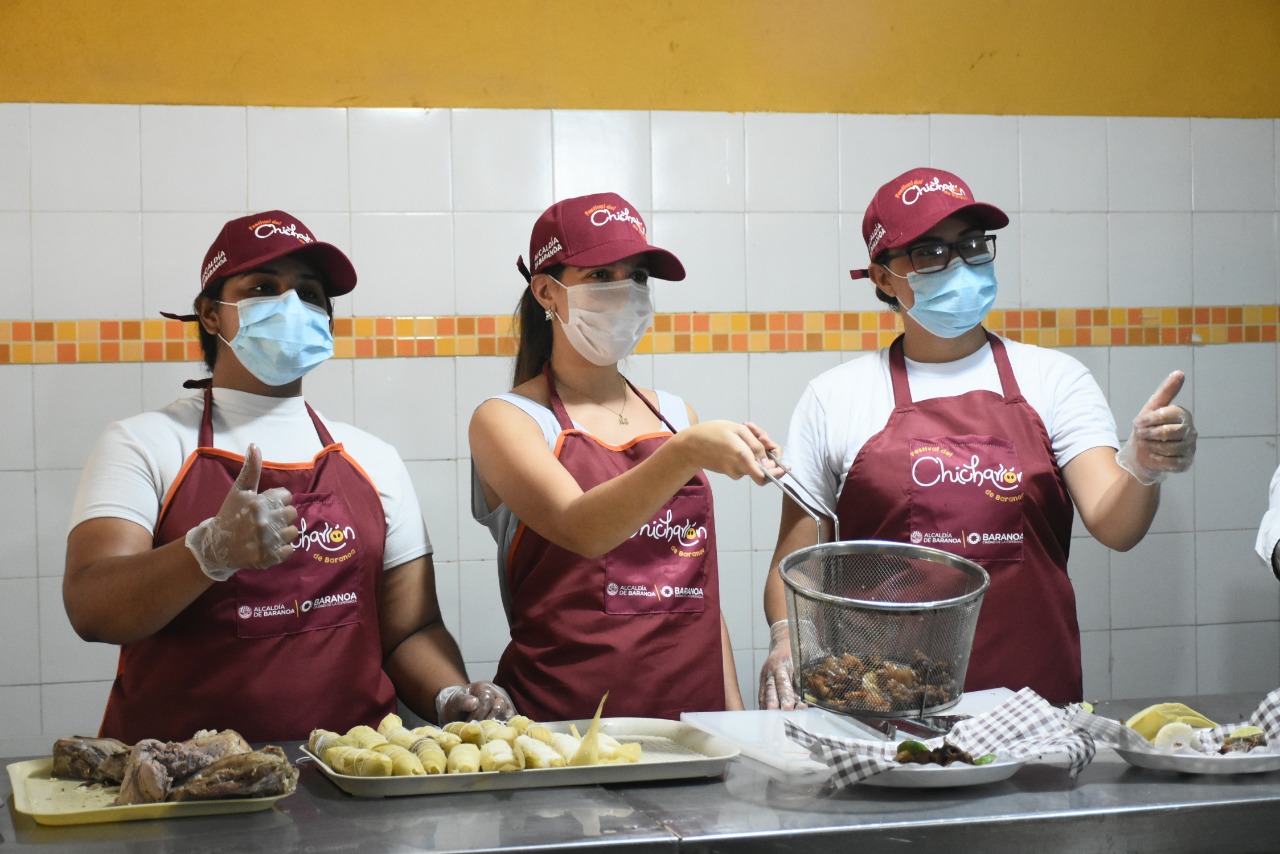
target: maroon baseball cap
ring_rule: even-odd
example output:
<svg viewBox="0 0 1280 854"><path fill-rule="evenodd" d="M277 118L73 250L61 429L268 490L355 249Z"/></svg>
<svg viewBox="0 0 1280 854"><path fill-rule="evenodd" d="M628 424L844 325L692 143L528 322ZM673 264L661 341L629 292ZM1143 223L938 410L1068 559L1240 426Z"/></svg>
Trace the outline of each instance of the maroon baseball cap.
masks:
<svg viewBox="0 0 1280 854"><path fill-rule="evenodd" d="M213 281L249 270L286 255L296 255L315 267L326 283L326 294L330 297L346 294L355 288L357 277L354 268L345 254L335 246L317 240L302 222L287 212L273 210L238 218L225 224L207 252L201 267L200 286L202 290Z"/></svg>
<svg viewBox="0 0 1280 854"><path fill-rule="evenodd" d="M550 266L565 264L581 267L603 266L640 254L646 255L646 266L653 277L676 281L685 279L685 271L680 261L669 251L652 246L648 241L646 225L634 206L615 193L599 193L561 200L543 212L534 225L530 241L531 273L521 256L516 265L526 279Z"/></svg>
<svg viewBox="0 0 1280 854"><path fill-rule="evenodd" d="M1008 225L1008 216L1000 209L990 204L977 202L967 184L957 176L944 170L926 167L913 169L884 184L875 194L864 216L862 230L870 258L874 260L880 254L907 246L947 218L962 213L977 226L986 229L999 229ZM867 276L866 269L850 271L851 278L857 279Z"/></svg>

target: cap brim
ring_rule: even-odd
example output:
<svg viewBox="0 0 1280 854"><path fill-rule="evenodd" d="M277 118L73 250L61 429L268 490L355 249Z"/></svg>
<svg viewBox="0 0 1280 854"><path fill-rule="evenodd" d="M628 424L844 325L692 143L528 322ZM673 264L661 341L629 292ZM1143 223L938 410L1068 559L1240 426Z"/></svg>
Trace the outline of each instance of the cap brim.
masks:
<svg viewBox="0 0 1280 854"><path fill-rule="evenodd" d="M579 267L596 267L611 264L631 257L644 256L646 267L651 276L664 280L677 281L683 280L686 275L684 267L674 254L666 250L644 244L634 240L621 240L595 246L572 256L560 257L557 262Z"/></svg>
<svg viewBox="0 0 1280 854"><path fill-rule="evenodd" d="M901 249L913 243L939 223L951 217L962 216L971 221L975 226L985 229L997 230L1006 227L1009 223L1009 218L1001 209L986 203L975 202L971 204L947 210L935 220L917 229L912 233L902 235L891 243L886 242L877 249L876 256L880 257L887 252Z"/></svg>
<svg viewBox="0 0 1280 854"><path fill-rule="evenodd" d="M317 242L310 244L299 244L297 248L290 248L276 253L259 256L244 264L224 271L218 271L217 279L223 279L261 266L279 258L291 255L299 256L317 269L326 282L326 295L330 297L340 296L353 291L357 281L356 271L345 254L333 244Z"/></svg>

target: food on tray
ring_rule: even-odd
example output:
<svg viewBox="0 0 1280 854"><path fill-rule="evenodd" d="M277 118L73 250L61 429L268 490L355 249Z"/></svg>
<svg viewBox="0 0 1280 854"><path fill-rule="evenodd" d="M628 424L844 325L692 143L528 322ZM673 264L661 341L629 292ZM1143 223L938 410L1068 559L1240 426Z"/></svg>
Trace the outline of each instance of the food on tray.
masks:
<svg viewBox="0 0 1280 854"><path fill-rule="evenodd" d="M69 738L58 739L54 744L51 774L55 777L81 779L97 782L118 783L123 777L124 765L130 750L129 746L115 739L74 736Z"/></svg>
<svg viewBox="0 0 1280 854"><path fill-rule="evenodd" d="M850 653L825 658L820 663L806 667L805 692L819 703L859 711L882 712L903 711L941 705L960 697L960 688L952 675L950 662L931 660L918 650L910 664L885 660L876 654L858 657Z"/></svg>
<svg viewBox="0 0 1280 854"><path fill-rule="evenodd" d="M340 774L367 777L496 772L588 765L640 762L642 751L640 743L622 743L598 729L606 694L586 734L580 736L572 724L569 733L557 732L522 715L505 722L490 720L452 723L440 728L428 725L409 730L398 715L388 714L377 727L356 726L343 735L323 728L311 731L307 750Z"/></svg>
<svg viewBox="0 0 1280 854"><path fill-rule="evenodd" d="M974 765L986 765L996 760L995 754L988 754L975 758L949 742L944 741L939 747L930 749L927 745L917 741L907 740L898 745L895 761L904 764L935 764L945 767L955 763Z"/></svg>
<svg viewBox="0 0 1280 854"><path fill-rule="evenodd" d="M1191 726L1181 722L1170 722L1161 727L1152 741L1153 745L1158 749L1174 751L1190 750L1200 752L1200 744Z"/></svg>
<svg viewBox="0 0 1280 854"><path fill-rule="evenodd" d="M1241 726L1232 731L1224 741L1218 752L1222 754L1237 752L1249 752L1257 748L1267 746L1266 734L1259 728L1255 726Z"/></svg>
<svg viewBox="0 0 1280 854"><path fill-rule="evenodd" d="M1122 722L1152 743L1162 727L1170 723L1182 723L1194 728L1203 728L1217 726L1215 722L1181 703L1158 703L1144 709Z"/></svg>
<svg viewBox="0 0 1280 854"><path fill-rule="evenodd" d="M119 793L114 803L118 805L154 803L166 801L265 797L288 794L295 790L298 773L280 748L272 746L256 751L234 730L202 730L184 742L164 742L154 739L145 739L130 747L113 739L68 738L55 741L51 775L55 777L81 779L106 785L119 785Z"/></svg>

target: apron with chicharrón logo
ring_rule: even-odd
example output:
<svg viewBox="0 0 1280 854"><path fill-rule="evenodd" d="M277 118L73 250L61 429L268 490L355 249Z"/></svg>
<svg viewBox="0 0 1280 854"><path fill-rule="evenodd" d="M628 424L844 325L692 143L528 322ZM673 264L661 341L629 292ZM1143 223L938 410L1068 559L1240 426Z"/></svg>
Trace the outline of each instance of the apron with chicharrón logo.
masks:
<svg viewBox="0 0 1280 854"><path fill-rule="evenodd" d="M608 691L607 715L677 719L682 711L719 711L725 706L717 564L711 491L705 474L699 472L629 539L600 558L585 558L554 544L521 523L509 554L507 583L511 640L500 661L495 681L509 691L518 710L534 719L557 720L592 717L603 694ZM574 427L547 372L551 407L561 428L554 454L585 491L638 466L671 437L666 433L642 435L623 446L610 446ZM675 430L647 399L635 392L669 429Z"/></svg>
<svg viewBox="0 0 1280 854"><path fill-rule="evenodd" d="M123 647L100 734L132 743L144 738L185 740L201 729L235 729L251 742L305 739L317 726L342 732L357 724L375 724L396 708L394 689L383 670L376 599L384 552L386 525L379 493L358 464L338 445L308 405L307 410L324 447L310 462L291 464L264 463L258 489L288 488L298 512L296 550L285 562L267 569L242 569L225 582L214 584L156 634ZM154 537L155 547L183 538L190 529L218 512L242 467L245 458L213 447L212 392L207 388L198 444L169 490Z"/></svg>
<svg viewBox="0 0 1280 854"><path fill-rule="evenodd" d="M987 570L991 580L981 607L964 689L1031 687L1051 702L1082 699L1080 644L1074 593L1066 569L1074 510L1041 418L1022 396L1002 341L987 333L1004 394L979 389L962 395L912 402L901 336L891 346L888 357L896 405L885 427L862 447L847 473L836 507L842 538L890 540L934 547L971 559Z"/></svg>

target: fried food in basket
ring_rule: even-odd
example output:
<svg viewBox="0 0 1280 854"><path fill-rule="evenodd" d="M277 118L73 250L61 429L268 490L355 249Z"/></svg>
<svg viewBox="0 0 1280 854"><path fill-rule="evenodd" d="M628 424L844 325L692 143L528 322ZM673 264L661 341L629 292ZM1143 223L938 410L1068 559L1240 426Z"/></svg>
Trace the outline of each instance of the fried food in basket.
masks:
<svg viewBox="0 0 1280 854"><path fill-rule="evenodd" d="M917 650L910 664L885 660L874 654L860 658L847 652L838 656L830 656L805 668L805 692L822 705L857 711L885 713L937 706L959 698L959 688L952 674L950 662L933 660Z"/></svg>

